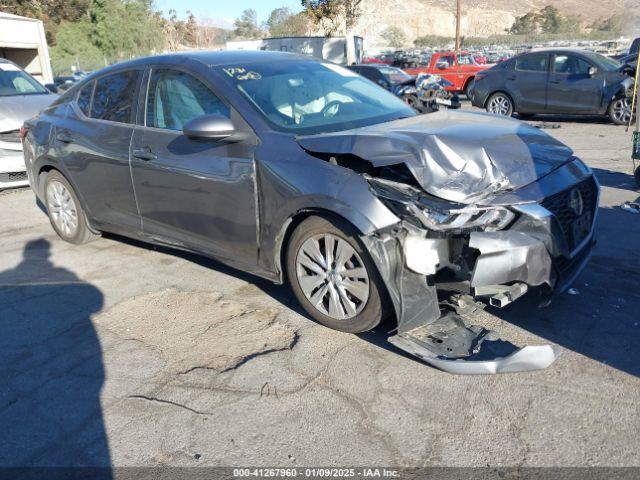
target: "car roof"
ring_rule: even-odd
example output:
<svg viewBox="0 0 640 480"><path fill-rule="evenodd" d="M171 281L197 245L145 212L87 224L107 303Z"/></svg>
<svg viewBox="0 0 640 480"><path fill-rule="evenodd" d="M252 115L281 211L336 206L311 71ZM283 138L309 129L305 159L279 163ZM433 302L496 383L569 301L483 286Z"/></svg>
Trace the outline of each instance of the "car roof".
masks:
<svg viewBox="0 0 640 480"><path fill-rule="evenodd" d="M210 67L217 66L237 64L239 66L245 66L250 64L270 62L293 61L322 61L313 57L285 52L263 51L207 51L204 50L200 51L196 51L173 53L143 57L128 61L118 63L107 67L92 73L90 77L95 78L97 74L101 76L105 73L133 67L143 66L154 63L160 63L178 65L185 64L191 62L197 62Z"/></svg>
<svg viewBox="0 0 640 480"><path fill-rule="evenodd" d="M546 48L534 49L528 52L524 52L521 54L538 53L570 53L575 54L596 53L590 50L578 48L572 48L560 47L558 48L548 47Z"/></svg>

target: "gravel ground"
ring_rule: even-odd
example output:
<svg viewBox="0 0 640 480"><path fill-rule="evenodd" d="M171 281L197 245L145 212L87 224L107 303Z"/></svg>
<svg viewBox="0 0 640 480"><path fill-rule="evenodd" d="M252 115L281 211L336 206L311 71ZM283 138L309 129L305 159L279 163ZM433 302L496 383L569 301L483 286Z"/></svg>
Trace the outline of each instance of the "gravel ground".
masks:
<svg viewBox="0 0 640 480"><path fill-rule="evenodd" d="M630 134L600 119L537 118L531 123L550 128L546 131L568 144L594 169L603 187L599 212L598 243L593 260L574 285L578 294L561 296L552 306L539 310L525 301L479 314L478 322L492 327L515 344L558 344L563 354L549 369L532 373L465 377L442 373L388 346L382 331L356 336L328 330L303 316L288 290L205 259L110 236L79 248L58 240L28 189L0 193L0 323L0 431L0 465L231 466L251 465L302 466L392 465L397 466L640 466L640 353L640 263L637 245L640 238L640 216L619 209L621 202L639 198L631 175Z"/></svg>

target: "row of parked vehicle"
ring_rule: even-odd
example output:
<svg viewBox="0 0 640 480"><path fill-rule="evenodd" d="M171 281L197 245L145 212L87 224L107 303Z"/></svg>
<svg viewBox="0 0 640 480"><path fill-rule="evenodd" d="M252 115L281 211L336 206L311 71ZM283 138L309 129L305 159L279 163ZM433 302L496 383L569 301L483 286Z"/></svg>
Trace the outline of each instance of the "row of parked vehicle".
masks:
<svg viewBox="0 0 640 480"><path fill-rule="evenodd" d="M405 73L415 78L422 74L437 75L449 83L442 88L455 93L464 93L474 105L497 115L510 116L515 113L522 117L541 114L606 115L617 125L627 125L632 118L631 103L638 51L616 59L582 49L549 49L524 53L494 65L481 65L470 53L440 52L431 55L428 65L404 69ZM382 72L392 68L375 63L373 67L356 66L359 72L377 71ZM396 90L413 107L415 102L414 93ZM407 85L412 80L405 78L402 84Z"/></svg>

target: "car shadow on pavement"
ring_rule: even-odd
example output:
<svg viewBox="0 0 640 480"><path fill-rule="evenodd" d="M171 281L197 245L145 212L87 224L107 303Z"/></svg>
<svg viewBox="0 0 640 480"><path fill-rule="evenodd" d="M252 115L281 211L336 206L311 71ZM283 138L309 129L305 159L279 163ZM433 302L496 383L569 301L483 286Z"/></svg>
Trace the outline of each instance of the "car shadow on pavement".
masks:
<svg viewBox="0 0 640 480"><path fill-rule="evenodd" d="M100 397L104 374L101 346L91 320L91 315L100 311L103 305L103 295L99 289L77 277L73 272L54 265L50 259L50 244L45 238L27 242L20 263L14 268L0 272L0 363L2 371L0 382L0 469L14 468L14 479L36 475L40 478L62 478L78 473L67 468L91 467L91 478L106 479L111 477L109 448L103 421Z"/></svg>
<svg viewBox="0 0 640 480"><path fill-rule="evenodd" d="M503 309L489 308L490 313L544 339L609 366L640 377L640 279L640 256L637 251L640 238L640 215L626 212L619 208L599 207L596 234L597 242L592 259L573 283L573 289L557 296L549 306L539 309L535 296L527 296Z"/></svg>
<svg viewBox="0 0 640 480"><path fill-rule="evenodd" d="M598 168L591 168L601 186L626 190L638 192L640 189L637 184L633 175L622 172ZM630 172L632 170L633 163L629 161L628 166Z"/></svg>

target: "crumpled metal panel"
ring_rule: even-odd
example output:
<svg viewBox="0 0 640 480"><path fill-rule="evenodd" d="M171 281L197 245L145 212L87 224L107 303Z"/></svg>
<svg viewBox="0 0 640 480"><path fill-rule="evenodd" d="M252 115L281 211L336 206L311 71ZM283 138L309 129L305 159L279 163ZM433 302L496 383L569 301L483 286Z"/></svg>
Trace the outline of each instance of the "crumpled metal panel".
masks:
<svg viewBox="0 0 640 480"><path fill-rule="evenodd" d="M414 272L406 268L403 253L404 249L402 245L404 236L401 232L394 235L386 234L362 236L361 239L367 248L386 286L397 316L399 334L409 331L420 325L437 320L441 314L435 285L428 284L426 276Z"/></svg>
<svg viewBox="0 0 640 480"><path fill-rule="evenodd" d="M497 232L471 232L469 246L479 250L481 254L477 259L471 282L472 287L487 285L498 285L516 281L521 281L531 286L535 286L546 283L552 286L552 260L543 242L521 232L509 231L501 231Z"/></svg>
<svg viewBox="0 0 640 480"><path fill-rule="evenodd" d="M297 141L307 151L320 154L351 154L370 162L375 168L404 163L425 191L440 198L468 204L490 196L498 191L518 188L529 184L555 170L572 159L572 150L544 132L517 120L497 117L493 115L446 110L427 115L417 116L376 125L334 133L298 137Z"/></svg>

